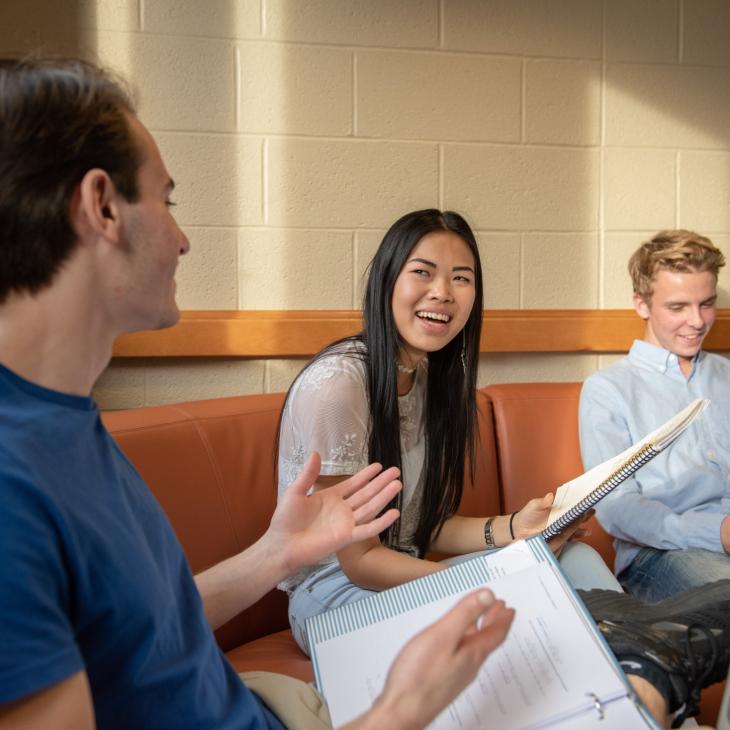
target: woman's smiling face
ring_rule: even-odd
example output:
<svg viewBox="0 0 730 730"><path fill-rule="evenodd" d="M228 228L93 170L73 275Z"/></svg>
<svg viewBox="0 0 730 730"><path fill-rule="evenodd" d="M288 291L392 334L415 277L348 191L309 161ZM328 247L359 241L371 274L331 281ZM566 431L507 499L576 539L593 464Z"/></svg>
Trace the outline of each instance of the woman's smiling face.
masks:
<svg viewBox="0 0 730 730"><path fill-rule="evenodd" d="M395 283L392 299L392 309L395 323L403 343L399 355L399 362L411 368L428 353L442 349L463 329L474 306L475 294L475 264L474 257L466 243L457 235L450 231L439 230L426 234L412 250Z"/></svg>

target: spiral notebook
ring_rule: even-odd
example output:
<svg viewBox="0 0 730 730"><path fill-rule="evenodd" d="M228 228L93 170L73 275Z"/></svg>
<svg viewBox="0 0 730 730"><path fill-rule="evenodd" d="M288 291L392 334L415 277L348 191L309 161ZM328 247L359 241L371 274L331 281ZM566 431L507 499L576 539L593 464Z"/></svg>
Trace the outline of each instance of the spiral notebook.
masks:
<svg viewBox="0 0 730 730"><path fill-rule="evenodd" d="M659 727L636 700L626 678L583 605L562 574L553 555L540 535L525 541L519 541L499 551L479 556L441 571L308 619L306 626L317 686L327 699L334 727L340 727L367 711L382 690L391 663L410 638L444 614L465 593L485 585L517 611L506 641L487 658L474 682L429 725L430 730L482 730L486 727L504 730L537 730L542 728L616 730Z"/></svg>
<svg viewBox="0 0 730 730"><path fill-rule="evenodd" d="M707 399L697 399L679 413L643 439L618 455L559 487L548 519L548 523L542 534L545 539L549 539L559 534L563 529L582 515L625 480L666 448L699 416L709 403Z"/></svg>

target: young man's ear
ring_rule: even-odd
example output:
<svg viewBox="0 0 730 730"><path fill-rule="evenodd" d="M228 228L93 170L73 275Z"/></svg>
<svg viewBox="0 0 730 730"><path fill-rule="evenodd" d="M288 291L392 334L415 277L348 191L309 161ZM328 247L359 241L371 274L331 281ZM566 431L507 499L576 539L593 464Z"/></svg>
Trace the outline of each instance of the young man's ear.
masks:
<svg viewBox="0 0 730 730"><path fill-rule="evenodd" d="M115 243L119 240L121 223L120 197L108 173L100 169L92 169L85 174L71 201L70 221L77 235L81 237L83 233L100 236Z"/></svg>
<svg viewBox="0 0 730 730"><path fill-rule="evenodd" d="M648 320L650 316L650 309L648 304L642 296L637 293L633 293L633 306L639 317L645 320Z"/></svg>

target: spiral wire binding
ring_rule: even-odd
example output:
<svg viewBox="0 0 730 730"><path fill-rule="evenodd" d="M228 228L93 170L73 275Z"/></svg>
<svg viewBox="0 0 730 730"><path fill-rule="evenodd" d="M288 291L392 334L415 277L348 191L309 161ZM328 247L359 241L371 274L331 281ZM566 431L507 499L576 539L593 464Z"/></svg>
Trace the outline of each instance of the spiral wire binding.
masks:
<svg viewBox="0 0 730 730"><path fill-rule="evenodd" d="M612 490L660 452L654 449L653 444L649 443L643 447L602 482L596 488L548 527L542 531L542 536L547 540L558 535L567 526L592 507Z"/></svg>

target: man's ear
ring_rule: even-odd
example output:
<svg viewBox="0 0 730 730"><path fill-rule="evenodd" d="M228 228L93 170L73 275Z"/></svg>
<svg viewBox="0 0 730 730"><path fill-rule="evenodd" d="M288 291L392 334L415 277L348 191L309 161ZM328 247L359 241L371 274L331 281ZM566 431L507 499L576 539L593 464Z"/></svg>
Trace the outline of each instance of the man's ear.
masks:
<svg viewBox="0 0 730 730"><path fill-rule="evenodd" d="M642 296L637 293L633 293L633 305L635 310L640 317L645 320L648 320L650 316L650 309L648 304Z"/></svg>
<svg viewBox="0 0 730 730"><path fill-rule="evenodd" d="M108 174L103 169L92 169L85 174L71 199L70 221L78 237L84 233L100 236L115 243L119 240L121 227L121 197L117 192L113 182Z"/></svg>

